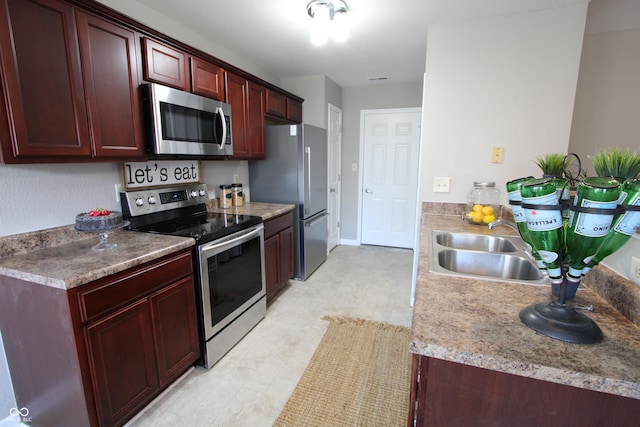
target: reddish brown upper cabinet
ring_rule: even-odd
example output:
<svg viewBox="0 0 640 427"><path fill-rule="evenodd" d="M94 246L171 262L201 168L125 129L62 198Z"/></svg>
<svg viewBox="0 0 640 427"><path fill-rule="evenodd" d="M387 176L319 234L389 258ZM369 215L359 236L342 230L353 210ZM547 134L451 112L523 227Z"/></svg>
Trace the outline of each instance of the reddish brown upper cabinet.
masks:
<svg viewBox="0 0 640 427"><path fill-rule="evenodd" d="M287 110L286 116L287 120L298 123L302 123L303 116L302 109L302 102L295 100L291 98L286 98L286 112Z"/></svg>
<svg viewBox="0 0 640 427"><path fill-rule="evenodd" d="M139 159L144 156L143 125L140 104L138 68L139 64L134 32L87 13L82 12L59 0L0 0L0 46L3 87L2 105L7 114L0 117L0 141L3 163L64 162L97 159Z"/></svg>
<svg viewBox="0 0 640 427"><path fill-rule="evenodd" d="M291 122L302 123L302 102L270 89L265 89L265 113L269 116L276 118L281 118Z"/></svg>
<svg viewBox="0 0 640 427"><path fill-rule="evenodd" d="M234 152L233 159L260 159L265 157L264 136L264 88L259 85L233 73L226 72L226 98L232 109L232 133Z"/></svg>
<svg viewBox="0 0 640 427"><path fill-rule="evenodd" d="M70 156L90 158L91 154L88 119L85 106L82 76L78 43L76 35L73 9L69 4L56 0L0 0L0 64L1 68L3 113L0 117L0 141L2 145L2 155L4 163L15 163L39 157L62 158Z"/></svg>
<svg viewBox="0 0 640 427"><path fill-rule="evenodd" d="M189 91L188 82L188 59L186 53L173 48L155 40L144 37L143 40L144 64L144 76L145 80L162 84L176 88L185 91Z"/></svg>
<svg viewBox="0 0 640 427"><path fill-rule="evenodd" d="M144 130L138 72L139 63L135 32L86 13L77 11L76 16L84 82L86 103L91 125L91 137L94 156L114 158L139 158L144 156Z"/></svg>
<svg viewBox="0 0 640 427"><path fill-rule="evenodd" d="M194 57L190 57L191 83L191 89L193 93L221 101L226 102L224 86L224 69L218 66Z"/></svg>
<svg viewBox="0 0 640 427"><path fill-rule="evenodd" d="M286 101L287 99L284 95L269 89L264 90L266 93L265 100L266 98L265 107L266 114L277 117L286 118Z"/></svg>

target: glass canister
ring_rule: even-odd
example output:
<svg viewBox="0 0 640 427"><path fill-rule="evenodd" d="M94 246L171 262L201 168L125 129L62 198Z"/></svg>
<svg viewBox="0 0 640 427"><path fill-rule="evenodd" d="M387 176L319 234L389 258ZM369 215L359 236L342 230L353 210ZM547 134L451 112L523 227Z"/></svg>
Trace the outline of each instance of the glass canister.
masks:
<svg viewBox="0 0 640 427"><path fill-rule="evenodd" d="M473 189L468 193L466 215L467 221L473 224L486 226L499 217L500 191L495 187L495 182L475 181Z"/></svg>
<svg viewBox="0 0 640 427"><path fill-rule="evenodd" d="M231 185L219 185L219 194L218 203L219 207L224 209L231 208L233 204L233 199Z"/></svg>
<svg viewBox="0 0 640 427"><path fill-rule="evenodd" d="M244 196L243 189L243 185L240 183L233 183L232 185L231 183L232 198L232 202L233 206L243 206L244 204L245 197Z"/></svg>

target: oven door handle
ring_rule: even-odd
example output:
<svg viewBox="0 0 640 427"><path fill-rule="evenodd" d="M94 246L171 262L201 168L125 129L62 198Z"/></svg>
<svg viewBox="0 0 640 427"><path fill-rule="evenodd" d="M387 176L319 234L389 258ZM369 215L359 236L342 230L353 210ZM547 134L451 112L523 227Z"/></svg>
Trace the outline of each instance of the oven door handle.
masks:
<svg viewBox="0 0 640 427"><path fill-rule="evenodd" d="M212 251L217 250L221 252L227 249L237 245L239 243L243 243L256 237L261 235L264 227L261 223L260 225L253 228L248 231L242 232L237 232L241 235L235 235L229 238L224 238L211 242L200 247L199 251L201 254Z"/></svg>

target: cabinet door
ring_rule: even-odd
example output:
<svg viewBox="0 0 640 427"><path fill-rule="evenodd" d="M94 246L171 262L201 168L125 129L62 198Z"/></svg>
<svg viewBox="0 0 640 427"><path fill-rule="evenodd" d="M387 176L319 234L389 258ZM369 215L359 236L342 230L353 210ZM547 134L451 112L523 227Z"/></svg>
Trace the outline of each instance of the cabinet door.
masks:
<svg viewBox="0 0 640 427"><path fill-rule="evenodd" d="M2 140L4 162L16 162L16 158L45 157L89 157L91 153L88 122L85 106L79 54L72 6L59 0L0 0L0 52L2 89L9 105L5 106L7 115L2 121L3 135L10 135L11 141Z"/></svg>
<svg viewBox="0 0 640 427"><path fill-rule="evenodd" d="M266 89L265 92L266 93L265 108L266 113L273 116L285 118L286 116L286 97L281 94L268 89Z"/></svg>
<svg viewBox="0 0 640 427"><path fill-rule="evenodd" d="M293 228L289 227L280 232L280 285L284 287L288 280L292 278L294 274L294 255Z"/></svg>
<svg viewBox="0 0 640 427"><path fill-rule="evenodd" d="M187 58L185 53L148 38L143 38L144 64L144 78L149 81L160 83L186 91L188 90L187 85Z"/></svg>
<svg viewBox="0 0 640 427"><path fill-rule="evenodd" d="M248 96L247 107L246 132L249 150L249 158L256 159L260 159L265 157L264 128L265 111L264 102L264 88L256 83L248 81Z"/></svg>
<svg viewBox="0 0 640 427"><path fill-rule="evenodd" d="M86 327L87 346L98 410L100 420L102 425L113 425L124 421L146 403L158 389L158 383L154 353L149 301L145 299L128 306Z"/></svg>
<svg viewBox="0 0 640 427"><path fill-rule="evenodd" d="M191 89L193 93L226 102L224 87L224 71L222 68L194 57L190 57L191 67Z"/></svg>
<svg viewBox="0 0 640 427"><path fill-rule="evenodd" d="M279 233L269 238L265 239L264 244L265 268L265 283L267 298L269 299L279 290L280 274L280 240Z"/></svg>
<svg viewBox="0 0 640 427"><path fill-rule="evenodd" d="M302 102L299 102L288 97L286 101L287 107L287 114L286 118L291 121L298 123L302 123Z"/></svg>
<svg viewBox="0 0 640 427"><path fill-rule="evenodd" d="M131 158L144 156L144 144L143 123L139 90L138 59L134 32L83 12L77 12L78 37L80 46L87 108L91 125L92 146L96 156L111 157L126 157Z"/></svg>
<svg viewBox="0 0 640 427"><path fill-rule="evenodd" d="M234 154L232 158L246 159L249 155L249 147L247 143L247 137L245 129L246 114L247 86L247 80L232 73L226 72L226 95L227 103L231 104L232 116L232 134Z"/></svg>
<svg viewBox="0 0 640 427"><path fill-rule="evenodd" d="M192 277L187 277L151 296L150 298L154 339L157 359L157 369L160 387L163 388L180 375L199 358L200 353L195 301L195 287Z"/></svg>

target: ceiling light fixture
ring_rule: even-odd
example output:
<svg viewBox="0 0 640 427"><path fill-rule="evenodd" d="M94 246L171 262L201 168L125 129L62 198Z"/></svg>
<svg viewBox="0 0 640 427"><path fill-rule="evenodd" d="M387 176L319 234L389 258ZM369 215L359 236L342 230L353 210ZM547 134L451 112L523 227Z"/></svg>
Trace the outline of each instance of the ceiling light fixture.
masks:
<svg viewBox="0 0 640 427"><path fill-rule="evenodd" d="M311 40L314 45L325 45L330 36L335 41L340 42L345 41L348 37L348 29L346 20L348 8L347 4L342 0L311 0L307 6L308 15L313 19L311 29Z"/></svg>

